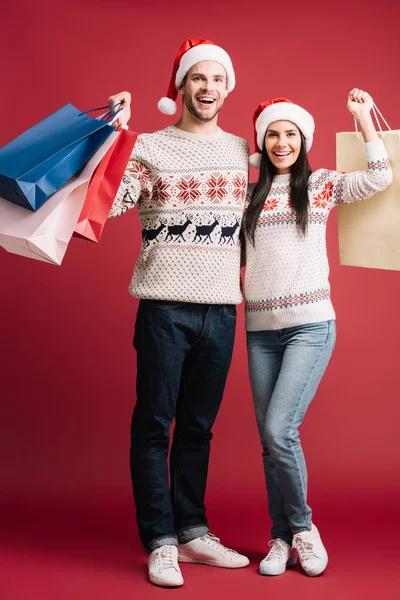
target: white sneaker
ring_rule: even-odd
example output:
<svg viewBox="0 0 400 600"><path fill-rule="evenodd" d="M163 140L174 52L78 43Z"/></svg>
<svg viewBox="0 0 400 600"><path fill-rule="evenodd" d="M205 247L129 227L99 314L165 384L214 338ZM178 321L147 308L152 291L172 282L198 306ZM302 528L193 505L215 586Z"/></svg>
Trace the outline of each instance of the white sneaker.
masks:
<svg viewBox="0 0 400 600"><path fill-rule="evenodd" d="M328 561L328 556L325 548L322 542L320 535L316 526L313 523L311 531L306 531L295 534L293 538L293 548L297 551L301 565L308 576L316 576L322 573L326 568Z"/></svg>
<svg viewBox="0 0 400 600"><path fill-rule="evenodd" d="M178 560L181 562L206 564L207 565L228 568L239 568L247 566L250 563L248 558L234 551L223 546L218 538L212 534L210 533L183 544L179 544L178 555Z"/></svg>
<svg viewBox="0 0 400 600"><path fill-rule="evenodd" d="M178 548L174 545L164 545L152 551L149 558L148 564L149 574L149 578L152 583L159 586L171 587L175 587L183 585L183 579L177 559L178 559Z"/></svg>
<svg viewBox="0 0 400 600"><path fill-rule="evenodd" d="M296 555L289 544L285 541L279 538L278 539L274 539L269 542L271 549L266 557L261 562L259 566L260 575L279 575L285 572L286 568L295 565L297 561Z"/></svg>

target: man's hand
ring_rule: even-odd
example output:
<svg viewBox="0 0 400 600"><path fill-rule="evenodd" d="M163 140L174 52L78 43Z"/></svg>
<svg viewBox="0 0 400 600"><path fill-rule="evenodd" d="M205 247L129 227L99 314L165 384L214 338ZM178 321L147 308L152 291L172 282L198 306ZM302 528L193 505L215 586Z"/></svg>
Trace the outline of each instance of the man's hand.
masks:
<svg viewBox="0 0 400 600"><path fill-rule="evenodd" d="M120 109L118 108L123 108L115 122L115 126L127 125L131 116L131 107L130 109L131 101L131 95L128 91L124 91L109 97L108 101L110 108L111 108L120 102L122 104L112 111L115 112Z"/></svg>

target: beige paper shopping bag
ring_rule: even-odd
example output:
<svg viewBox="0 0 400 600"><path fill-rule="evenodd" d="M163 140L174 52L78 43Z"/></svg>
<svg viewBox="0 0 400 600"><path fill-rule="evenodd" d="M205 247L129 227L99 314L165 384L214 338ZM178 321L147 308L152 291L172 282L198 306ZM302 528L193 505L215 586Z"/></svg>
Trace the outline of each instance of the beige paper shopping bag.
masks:
<svg viewBox="0 0 400 600"><path fill-rule="evenodd" d="M393 183L385 190L366 200L358 201L348 205L339 205L338 210L339 244L340 264L345 265L384 269L400 270L400 129L391 131L383 131L378 134L383 140L393 167ZM347 172L367 169L367 164L363 138L360 132L350 132L346 133L338 133L336 137L337 161L337 170Z"/></svg>

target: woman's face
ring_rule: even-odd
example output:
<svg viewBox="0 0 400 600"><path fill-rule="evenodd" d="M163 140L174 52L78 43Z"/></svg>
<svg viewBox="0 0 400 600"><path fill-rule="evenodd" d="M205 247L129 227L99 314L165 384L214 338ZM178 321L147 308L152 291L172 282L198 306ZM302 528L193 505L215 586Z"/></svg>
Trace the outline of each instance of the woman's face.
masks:
<svg viewBox="0 0 400 600"><path fill-rule="evenodd" d="M286 174L290 172L291 167L296 161L299 155L302 141L300 131L294 123L282 120L271 123L268 127L265 139L265 145L269 158L277 170L277 174Z"/></svg>

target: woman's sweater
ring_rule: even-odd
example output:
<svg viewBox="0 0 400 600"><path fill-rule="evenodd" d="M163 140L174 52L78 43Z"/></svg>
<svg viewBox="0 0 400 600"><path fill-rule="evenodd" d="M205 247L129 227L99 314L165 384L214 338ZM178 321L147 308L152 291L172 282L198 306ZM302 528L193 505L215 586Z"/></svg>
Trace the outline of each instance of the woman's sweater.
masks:
<svg viewBox="0 0 400 600"><path fill-rule="evenodd" d="M321 169L310 175L308 186L309 206L308 230L305 236L299 231L290 204L290 175L276 175L258 220L255 233L255 247L247 238L246 251L245 296L246 300L246 327L247 331L274 330L333 319L335 315L330 296L329 269L326 247L326 225L331 209L340 204L366 199L388 187L392 180L392 169L383 142L379 140L365 144L368 167L366 171L346 173Z"/></svg>

